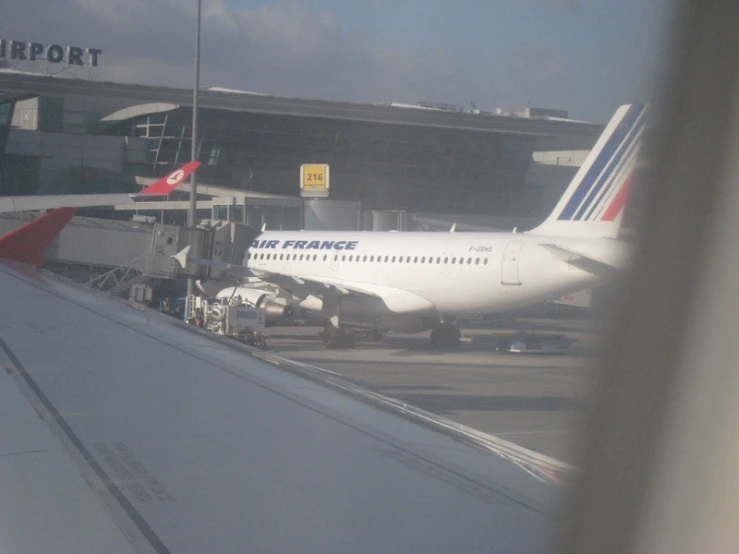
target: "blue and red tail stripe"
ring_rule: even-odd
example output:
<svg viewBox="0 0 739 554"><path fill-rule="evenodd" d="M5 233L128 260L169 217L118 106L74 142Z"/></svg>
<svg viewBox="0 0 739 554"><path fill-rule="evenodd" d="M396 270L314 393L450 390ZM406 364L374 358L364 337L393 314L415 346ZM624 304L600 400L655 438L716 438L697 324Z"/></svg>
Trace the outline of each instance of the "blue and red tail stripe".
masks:
<svg viewBox="0 0 739 554"><path fill-rule="evenodd" d="M617 167L610 171L604 186L600 187L600 191L597 197L591 204L586 214L580 220L590 221L599 219L612 197L616 195L624 184L631 173L635 164L641 137L642 124L635 131L635 138L629 142L627 151L619 160Z"/></svg>
<svg viewBox="0 0 739 554"><path fill-rule="evenodd" d="M617 192L606 209L601 218L602 221L610 222L616 219L623 209L628 199L633 175L633 169L621 188Z"/></svg>
<svg viewBox="0 0 739 554"><path fill-rule="evenodd" d="M574 217L578 220L591 220L601 212L606 201L616 192L619 185L623 183L634 165L642 131L644 127L645 118L641 117L628 135L595 185L584 204Z"/></svg>
<svg viewBox="0 0 739 554"><path fill-rule="evenodd" d="M589 219L593 215L604 200L613 192L612 188L623 172L631 162L634 156L645 120L646 105L636 104L630 106L619 124L610 136L558 217L558 221L565 221Z"/></svg>

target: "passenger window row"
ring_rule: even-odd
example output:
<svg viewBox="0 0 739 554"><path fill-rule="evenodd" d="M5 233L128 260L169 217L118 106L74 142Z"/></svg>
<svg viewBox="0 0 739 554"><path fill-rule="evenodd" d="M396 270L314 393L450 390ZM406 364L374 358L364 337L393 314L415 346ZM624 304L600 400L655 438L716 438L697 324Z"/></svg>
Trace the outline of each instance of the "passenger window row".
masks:
<svg viewBox="0 0 739 554"><path fill-rule="evenodd" d="M478 265L488 265L488 258L441 257L395 256L384 256L366 255L362 256L358 255L334 254L333 261L350 262L388 263L439 264ZM318 261L318 254L284 254L260 253L254 254L248 253L246 259L264 260L303 261ZM328 261L328 254L322 256L323 261Z"/></svg>

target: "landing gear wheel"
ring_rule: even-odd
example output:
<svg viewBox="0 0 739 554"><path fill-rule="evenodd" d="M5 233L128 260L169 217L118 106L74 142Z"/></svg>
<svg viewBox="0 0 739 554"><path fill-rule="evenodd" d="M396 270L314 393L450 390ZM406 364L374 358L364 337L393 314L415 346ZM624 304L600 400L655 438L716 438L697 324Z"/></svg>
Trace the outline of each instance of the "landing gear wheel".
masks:
<svg viewBox="0 0 739 554"><path fill-rule="evenodd" d="M333 349L350 349L355 348L356 344L354 336L344 329L338 328L327 328L323 334L323 343L326 348Z"/></svg>
<svg viewBox="0 0 739 554"><path fill-rule="evenodd" d="M448 327L444 326L442 327L438 327L433 330L430 338L432 347L436 349L445 350L458 349L461 337L461 333L457 327Z"/></svg>

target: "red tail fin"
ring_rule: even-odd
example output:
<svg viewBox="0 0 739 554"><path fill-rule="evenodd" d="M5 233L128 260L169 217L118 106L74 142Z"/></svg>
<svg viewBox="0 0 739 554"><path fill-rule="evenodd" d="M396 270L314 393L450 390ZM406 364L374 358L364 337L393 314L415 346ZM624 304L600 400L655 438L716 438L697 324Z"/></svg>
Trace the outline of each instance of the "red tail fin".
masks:
<svg viewBox="0 0 739 554"><path fill-rule="evenodd" d="M60 232L77 212L77 208L58 208L46 214L1 237L0 238L0 259L7 259L36 266L41 266L43 262L43 254L46 248Z"/></svg>
<svg viewBox="0 0 739 554"><path fill-rule="evenodd" d="M194 161L186 164L148 187L144 188L139 194L164 195L168 195L178 187L202 162Z"/></svg>

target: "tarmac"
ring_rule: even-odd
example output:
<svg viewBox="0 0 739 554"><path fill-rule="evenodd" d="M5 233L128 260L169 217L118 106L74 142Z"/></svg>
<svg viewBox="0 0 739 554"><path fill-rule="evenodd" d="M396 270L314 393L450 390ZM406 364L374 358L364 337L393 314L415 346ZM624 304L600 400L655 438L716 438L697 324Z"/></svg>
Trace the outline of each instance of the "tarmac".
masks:
<svg viewBox="0 0 739 554"><path fill-rule="evenodd" d="M577 441L583 426L587 396L593 384L600 341L604 334L602 323L587 319L572 320L552 319L518 319L506 322L472 322L462 326L463 342L457 351L437 352L430 347L427 333L415 335L388 334L383 343L359 340L355 350L327 350L318 339L319 327L276 327L269 329L269 350L286 358L313 365L339 374L353 383L564 462L576 463ZM575 341L566 352L554 354L521 354L496 351L494 337L532 328L534 332L562 334Z"/></svg>

